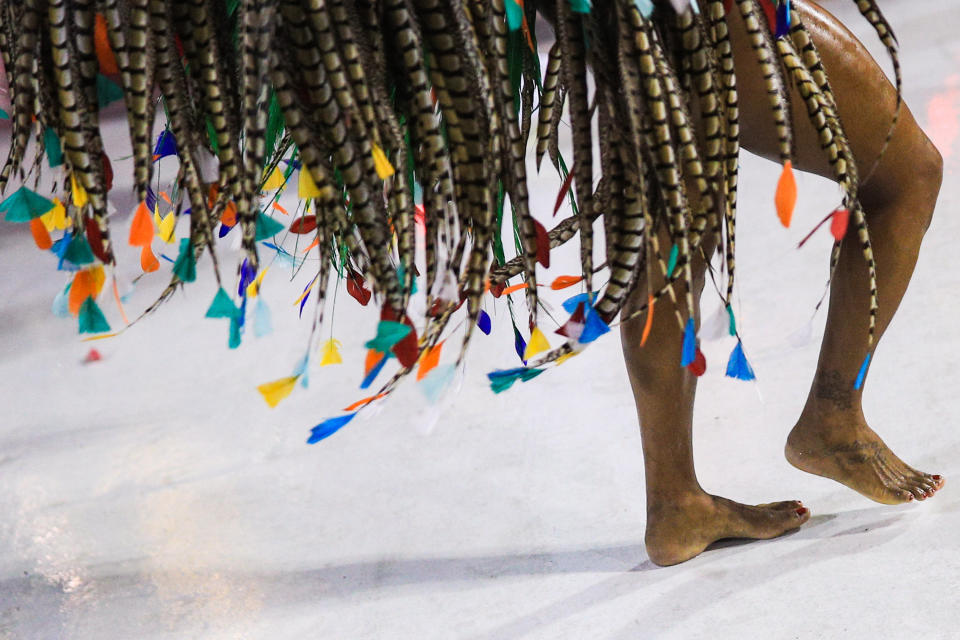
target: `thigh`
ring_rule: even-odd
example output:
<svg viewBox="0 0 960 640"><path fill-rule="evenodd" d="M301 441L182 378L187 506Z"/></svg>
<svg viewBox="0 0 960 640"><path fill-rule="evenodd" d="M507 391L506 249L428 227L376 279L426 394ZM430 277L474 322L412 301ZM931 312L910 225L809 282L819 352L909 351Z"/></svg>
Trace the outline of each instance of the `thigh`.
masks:
<svg viewBox="0 0 960 640"><path fill-rule="evenodd" d="M840 118L860 172L867 172L873 165L880 152L894 115L896 104L896 91L881 68L860 41L831 14L813 2L806 0L794 0L793 5L816 44L835 97ZM742 147L756 154L774 160L779 160L776 131L764 84L742 20L735 8L727 15L737 74ZM817 133L808 118L804 102L788 79L791 96L795 165L798 169L833 178L826 154L821 148ZM896 161L894 149L907 147L923 135L910 112L904 104L890 147L877 171L895 168Z"/></svg>

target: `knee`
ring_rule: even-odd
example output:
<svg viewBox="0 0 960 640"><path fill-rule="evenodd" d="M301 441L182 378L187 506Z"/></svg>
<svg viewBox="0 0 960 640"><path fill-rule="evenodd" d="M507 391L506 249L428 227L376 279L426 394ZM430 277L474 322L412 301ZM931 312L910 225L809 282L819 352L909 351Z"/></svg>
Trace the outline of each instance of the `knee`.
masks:
<svg viewBox="0 0 960 640"><path fill-rule="evenodd" d="M890 147L886 153L891 156L889 164L884 160L876 173L861 192L861 201L867 211L890 211L899 216L909 216L909 222L902 220L909 226L915 227L922 237L931 223L943 176L943 159L939 151L918 127L911 144Z"/></svg>
<svg viewBox="0 0 960 640"><path fill-rule="evenodd" d="M923 230L926 231L930 224L943 179L943 158L939 151L928 138L924 135L925 149L918 163L916 173L920 188L924 189L927 204L922 213Z"/></svg>

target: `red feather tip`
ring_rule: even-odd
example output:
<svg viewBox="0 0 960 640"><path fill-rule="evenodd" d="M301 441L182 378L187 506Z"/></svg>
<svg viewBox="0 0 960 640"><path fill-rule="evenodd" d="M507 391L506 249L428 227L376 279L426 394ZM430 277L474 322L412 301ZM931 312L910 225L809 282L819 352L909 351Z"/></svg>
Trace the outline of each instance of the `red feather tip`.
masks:
<svg viewBox="0 0 960 640"><path fill-rule="evenodd" d="M289 228L290 232L297 234L305 234L315 230L317 226L316 216L312 215L305 215L293 221Z"/></svg>
<svg viewBox="0 0 960 640"><path fill-rule="evenodd" d="M845 208L839 208L831 214L833 218L831 224L830 230L837 242L842 241L847 232L849 221L850 212Z"/></svg>
<svg viewBox="0 0 960 640"><path fill-rule="evenodd" d="M544 226L536 220L533 220L536 229L537 245L537 261L545 268L549 268L550 264L550 241L548 233Z"/></svg>
<svg viewBox="0 0 960 640"><path fill-rule="evenodd" d="M558 194L553 213L554 217L556 215L562 204L564 199L569 191L574 174L574 165L569 172L564 181Z"/></svg>

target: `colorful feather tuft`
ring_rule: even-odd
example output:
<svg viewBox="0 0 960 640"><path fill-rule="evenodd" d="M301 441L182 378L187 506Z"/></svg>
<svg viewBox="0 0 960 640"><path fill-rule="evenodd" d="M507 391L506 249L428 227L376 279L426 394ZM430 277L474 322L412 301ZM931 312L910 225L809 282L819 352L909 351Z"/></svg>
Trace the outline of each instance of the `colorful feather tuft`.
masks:
<svg viewBox="0 0 960 640"><path fill-rule="evenodd" d="M299 174L298 187L298 198L303 199L309 199L321 197L323 194L320 188L318 187L308 169L301 169Z"/></svg>
<svg viewBox="0 0 960 640"><path fill-rule="evenodd" d="M833 212L830 229L831 233L837 242L842 241L846 235L848 228L850 213L846 208L839 208Z"/></svg>
<svg viewBox="0 0 960 640"><path fill-rule="evenodd" d="M561 290L577 284L583 280L582 276L563 275L554 279L550 286L552 290Z"/></svg>
<svg viewBox="0 0 960 640"><path fill-rule="evenodd" d="M479 313L477 321L477 325L479 328L485 335L489 335L491 332L492 324L491 319L489 315L486 311L481 309Z"/></svg>
<svg viewBox="0 0 960 640"><path fill-rule="evenodd" d="M387 158L382 148L380 148L376 143L372 143L372 154L374 161L375 169L380 179L385 180L395 174L395 170L394 168Z"/></svg>
<svg viewBox="0 0 960 640"><path fill-rule="evenodd" d="M492 390L498 394L508 389L518 380L525 382L534 378L542 373L545 369L521 367L512 369L494 371L487 374Z"/></svg>
<svg viewBox="0 0 960 640"><path fill-rule="evenodd" d="M306 234L312 232L316 229L317 225L316 217L313 215L305 215L294 220L289 227L290 232L296 234Z"/></svg>
<svg viewBox="0 0 960 640"><path fill-rule="evenodd" d="M258 241L269 239L285 229L284 225L260 211L257 215L256 222L256 231L255 240Z"/></svg>
<svg viewBox="0 0 960 640"><path fill-rule="evenodd" d="M668 277L672 276L677 264L679 255L679 247L675 242L671 248L668 261L667 270L667 275Z"/></svg>
<svg viewBox="0 0 960 640"><path fill-rule="evenodd" d="M153 157L154 161L158 160L165 157L178 155L176 140L173 133L169 129L165 129L158 138L153 153Z"/></svg>
<svg viewBox="0 0 960 640"><path fill-rule="evenodd" d="M183 282L192 282L196 280L196 260L194 248L192 242L188 237L180 240L179 254L173 268L173 273Z"/></svg>
<svg viewBox="0 0 960 640"><path fill-rule="evenodd" d="M456 372L456 365L451 363L436 366L420 383L419 386L428 403L432 405L437 403L443 394L450 387Z"/></svg>
<svg viewBox="0 0 960 640"><path fill-rule="evenodd" d="M364 287L364 278L358 274L354 272L346 279L346 285L348 293L359 302L362 306L366 306L369 302L372 294L369 290Z"/></svg>
<svg viewBox="0 0 960 640"><path fill-rule="evenodd" d="M439 364L439 360L442 350L443 343L441 342L427 349L426 349L421 357L416 377L418 381L422 380L433 369Z"/></svg>
<svg viewBox="0 0 960 640"><path fill-rule="evenodd" d="M233 318L237 315L238 311L235 305L225 290L221 286L218 290L205 315L206 318Z"/></svg>
<svg viewBox="0 0 960 640"><path fill-rule="evenodd" d="M146 247L152 243L154 232L154 224L149 211L146 206L145 202L141 202L138 206L133 218L130 230L128 242L132 246Z"/></svg>
<svg viewBox="0 0 960 640"><path fill-rule="evenodd" d="M697 350L697 344L694 318L688 318L684 330L682 349L681 366L685 367L691 364L695 358Z"/></svg>
<svg viewBox="0 0 960 640"><path fill-rule="evenodd" d="M600 316L592 306L585 306L585 322L583 330L578 338L578 342L582 344L590 343L606 333L610 332L610 327Z"/></svg>
<svg viewBox="0 0 960 640"><path fill-rule="evenodd" d="M755 375L753 369L749 364L742 349L742 344L739 339L730 356L726 370L726 376L745 381L750 381L755 379Z"/></svg>
<svg viewBox="0 0 960 640"><path fill-rule="evenodd" d="M586 306L581 302L577 307L566 323L555 331L555 333L574 340L578 340L584 331L586 321L584 307Z"/></svg>
<svg viewBox="0 0 960 640"><path fill-rule="evenodd" d="M399 322L387 320L381 320L377 327L377 333L375 337L365 343L365 348L374 350L384 353L388 352L399 342L405 338L411 333L411 328L406 324Z"/></svg>
<svg viewBox="0 0 960 640"><path fill-rule="evenodd" d="M378 362L371 368L369 370L360 384L360 389L368 389L385 365L389 358L389 354L382 354ZM374 353L381 353L374 350L370 350Z"/></svg>
<svg viewBox="0 0 960 640"><path fill-rule="evenodd" d="M514 344L515 350L518 356L525 365L526 361L524 358L524 354L526 350L526 342L523 338L518 329L514 325L513 330L514 328L515 339Z"/></svg>
<svg viewBox="0 0 960 640"><path fill-rule="evenodd" d="M333 338L330 338L324 343L322 356L320 364L320 367L338 364L342 364L343 360L339 350L341 345L340 341Z"/></svg>
<svg viewBox="0 0 960 640"><path fill-rule="evenodd" d="M78 314L79 324L79 333L102 333L110 331L110 327L104 315L92 297L87 297L80 309Z"/></svg>
<svg viewBox="0 0 960 640"><path fill-rule="evenodd" d="M775 204L778 217L784 227L789 227L791 223L793 213L797 198L797 187L791 160L784 161L782 173L778 181L775 197Z"/></svg>
<svg viewBox="0 0 960 640"><path fill-rule="evenodd" d="M272 171L265 181L263 187L263 191L275 191L281 188L285 185L286 181L282 171L278 167L274 167Z"/></svg>
<svg viewBox="0 0 960 640"><path fill-rule="evenodd" d="M37 247L41 250L49 250L52 246L52 240L43 222L40 218L35 218L30 221L30 227L32 236Z"/></svg>
<svg viewBox="0 0 960 640"><path fill-rule="evenodd" d="M686 366L697 378L705 374L707 368L707 365L705 357L701 350L697 348L693 361Z"/></svg>
<svg viewBox="0 0 960 640"><path fill-rule="evenodd" d="M141 268L145 273L150 273L159 269L159 261L154 254L149 244L142 247L141 250L140 260Z"/></svg>
<svg viewBox="0 0 960 640"><path fill-rule="evenodd" d="M869 366L872 353L867 353L867 354L860 368L854 384L854 389L858 391L862 389Z"/></svg>
<svg viewBox="0 0 960 640"><path fill-rule="evenodd" d="M550 344L538 326L533 328L530 339L524 351L522 358L526 361L538 354L550 350Z"/></svg>
<svg viewBox="0 0 960 640"><path fill-rule="evenodd" d="M257 388L270 408L275 408L280 402L291 394L300 376L295 375L283 378L267 383L258 386Z"/></svg>
<svg viewBox="0 0 960 640"><path fill-rule="evenodd" d="M550 241L548 232L540 222L533 220L536 231L537 253L537 262L545 268L549 268L550 264Z"/></svg>
<svg viewBox="0 0 960 640"><path fill-rule="evenodd" d="M26 187L22 187L0 203L0 213L5 213L5 221L15 223L26 223L51 211L54 207L54 203Z"/></svg>
<svg viewBox="0 0 960 640"><path fill-rule="evenodd" d="M649 337L652 328L654 316L656 300L653 295L648 295L648 303L646 313L646 317L641 339L641 348L645 345Z"/></svg>
<svg viewBox="0 0 960 640"><path fill-rule="evenodd" d="M356 412L345 415L328 419L317 425L311 430L311 434L307 441L307 444L314 444L323 440L334 434L351 421L356 416Z"/></svg>

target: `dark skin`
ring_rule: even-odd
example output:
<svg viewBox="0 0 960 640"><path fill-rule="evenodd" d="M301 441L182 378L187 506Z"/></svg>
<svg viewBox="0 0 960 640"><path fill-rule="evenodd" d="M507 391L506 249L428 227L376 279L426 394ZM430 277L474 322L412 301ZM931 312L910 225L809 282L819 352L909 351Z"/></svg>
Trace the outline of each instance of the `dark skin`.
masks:
<svg viewBox="0 0 960 640"><path fill-rule="evenodd" d="M623 348L641 425L647 492L646 546L650 559L660 565L676 564L696 556L716 540L731 537L768 539L801 526L811 515L798 500L751 506L708 494L700 485L695 474L691 438L696 376L676 364L682 341L673 313L655 313L650 338L644 347L639 346L646 315L622 324ZM944 484L942 477L921 472L901 461L868 425L862 411L862 390L853 389L867 347L869 296L867 270L855 232L846 236L831 290L829 311L818 366L804 409L786 442L786 457L796 468L838 481L876 502L895 504L930 498ZM872 177L860 190L877 264L879 309L876 337L881 337L896 311L912 275L923 236L930 222L942 178L942 159L904 105L893 139ZM813 2L794 0L793 4L818 46L856 162L865 174L878 156L895 109L896 91L862 44L832 16ZM775 161L779 159L776 134L762 81L741 19L735 10L727 17L739 80L741 145L751 152ZM796 169L832 178L831 170L797 92L792 95ZM705 266L702 260L695 265L697 295L702 290ZM646 301L638 293L624 312L625 316Z"/></svg>

